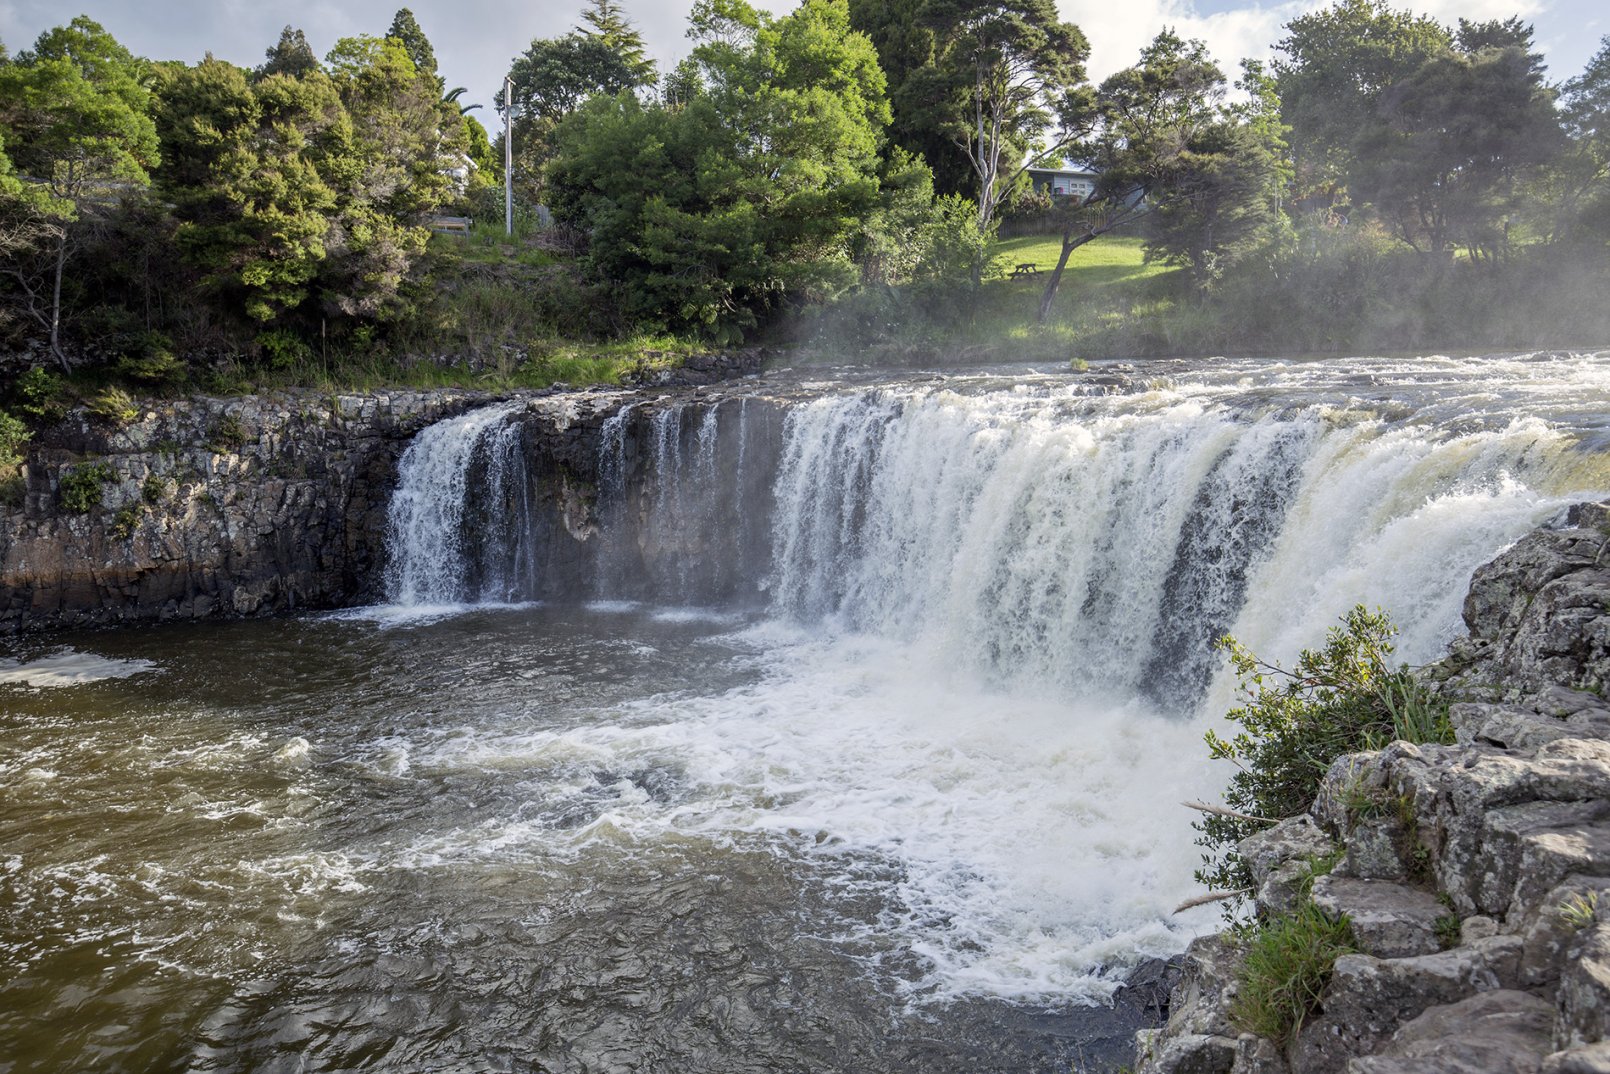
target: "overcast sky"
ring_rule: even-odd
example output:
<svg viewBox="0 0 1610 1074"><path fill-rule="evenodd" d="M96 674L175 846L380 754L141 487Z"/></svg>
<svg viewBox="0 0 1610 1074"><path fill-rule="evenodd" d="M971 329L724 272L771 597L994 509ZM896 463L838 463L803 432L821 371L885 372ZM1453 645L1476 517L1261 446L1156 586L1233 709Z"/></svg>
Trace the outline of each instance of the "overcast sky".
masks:
<svg viewBox="0 0 1610 1074"><path fill-rule="evenodd" d="M0 38L14 52L32 43L42 31L81 12L98 21L134 52L155 59L199 60L206 51L237 64L255 67L287 23L302 28L320 56L341 36L385 33L397 8L408 3L433 43L446 85L468 87L464 100L488 105L511 61L533 38L559 36L576 24L582 0L282 0L278 3L231 0L0 0ZM1091 73L1096 79L1133 62L1140 47L1165 26L1206 41L1229 73L1244 56L1265 56L1290 17L1326 5L1318 0L1256 3L1243 0L1058 0L1063 16L1080 25L1092 43ZM1520 14L1534 23L1553 78L1562 81L1581 71L1610 29L1610 3L1599 0L1393 0L1451 22L1458 17L1491 18ZM693 0L626 0L625 5L663 68L686 53L685 22ZM763 6L779 12L792 7L791 0L761 0ZM496 122L482 111L483 122Z"/></svg>

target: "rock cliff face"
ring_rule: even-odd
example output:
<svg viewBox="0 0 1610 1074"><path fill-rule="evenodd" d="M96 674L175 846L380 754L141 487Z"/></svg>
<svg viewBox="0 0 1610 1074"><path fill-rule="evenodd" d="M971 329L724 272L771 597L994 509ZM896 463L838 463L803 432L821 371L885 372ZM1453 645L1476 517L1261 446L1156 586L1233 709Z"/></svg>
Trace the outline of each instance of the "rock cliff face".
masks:
<svg viewBox="0 0 1610 1074"><path fill-rule="evenodd" d="M1340 864L1312 883L1311 899L1323 910L1349 917L1358 953L1339 957L1316 1010L1286 1047L1240 1030L1229 1017L1243 951L1231 935L1203 938L1190 946L1166 1027L1139 1035L1137 1069L1148 1074L1560 1074L1610 1070L1610 727L1610 707L1603 696L1610 673L1610 506L1587 504L1524 539L1475 574L1464 609L1470 635L1436 672L1452 695L1470 698L1450 710L1458 742L1450 746L1394 744L1384 750L1342 757L1331 767L1311 811L1242 842L1240 850L1255 877L1259 913L1278 914L1291 909L1308 860L1340 854Z"/></svg>
<svg viewBox="0 0 1610 1074"><path fill-rule="evenodd" d="M484 392L441 390L327 395L307 392L229 399L199 398L145 406L137 421L113 430L77 410L31 447L21 489L0 506L0 633L160 620L262 615L372 601L382 596L387 511L400 457L417 431L432 423L501 398ZM613 520L624 534L608 551L615 574L644 580L633 596L664 596L649 583L665 565L664 532L647 521L646 473L697 454L699 431L723 397L705 386L759 373L763 356L756 350L690 356L679 366L632 376L633 390L574 391L560 387L517 394L530 400L521 418L534 495L531 521L545 560L532 571L540 584L528 597L578 596L578 584L595 576L600 547L597 507L603 426L618 413L616 479L629 490L629 517ZM718 537L731 541L712 516L694 536L714 547ZM711 555L711 564L727 564L732 557Z"/></svg>
<svg viewBox="0 0 1610 1074"><path fill-rule="evenodd" d="M306 393L236 399L198 399L147 406L138 421L118 430L104 428L78 412L50 431L29 455L20 501L0 509L0 631L223 615L248 615L340 605L357 597L373 579L383 540L385 513L399 455L410 437L426 424L489 400L485 393L445 391L326 396ZM76 512L70 504L74 489L97 504Z"/></svg>

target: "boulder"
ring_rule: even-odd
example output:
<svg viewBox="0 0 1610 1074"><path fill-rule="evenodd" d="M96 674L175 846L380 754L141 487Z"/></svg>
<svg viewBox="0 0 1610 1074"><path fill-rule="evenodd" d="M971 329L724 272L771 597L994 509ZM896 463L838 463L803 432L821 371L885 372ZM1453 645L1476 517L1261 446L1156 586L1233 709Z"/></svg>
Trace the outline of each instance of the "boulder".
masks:
<svg viewBox="0 0 1610 1074"><path fill-rule="evenodd" d="M1393 882L1331 875L1316 878L1311 892L1314 903L1333 917L1345 914L1349 919L1355 941L1364 953L1381 958L1396 958L1427 954L1441 950L1436 923L1449 912L1435 897L1424 891Z"/></svg>
<svg viewBox="0 0 1610 1074"><path fill-rule="evenodd" d="M1282 821L1269 829L1242 840L1236 849L1251 872L1256 893L1255 901L1260 911L1268 916L1290 913L1296 906L1309 880L1312 860L1323 858L1335 851L1335 844L1310 816L1304 815Z"/></svg>
<svg viewBox="0 0 1610 1074"><path fill-rule="evenodd" d="M1548 891L1573 874L1610 877L1610 800L1588 801L1541 801L1491 810L1485 819L1479 867L1471 871L1464 889L1481 912L1504 918L1514 926L1527 922L1541 908Z"/></svg>
<svg viewBox="0 0 1610 1074"><path fill-rule="evenodd" d="M1610 1074L1610 1042L1600 1042L1553 1053L1545 1058L1538 1074Z"/></svg>
<svg viewBox="0 0 1610 1074"><path fill-rule="evenodd" d="M1553 1007L1545 1000L1524 991L1500 990L1478 994L1460 1002L1431 1008L1403 1026L1372 1056L1352 1059L1346 1067L1348 1074L1535 1074L1550 1047Z"/></svg>
<svg viewBox="0 0 1610 1074"><path fill-rule="evenodd" d="M1479 993L1516 987L1522 944L1518 937L1500 936L1451 950L1408 958L1384 959L1362 954L1340 956L1322 997L1320 1012L1302 1027L1291 1050L1292 1069L1305 1072L1341 1070L1350 1059L1371 1054L1403 1024L1434 1006L1456 1003Z"/></svg>
<svg viewBox="0 0 1610 1074"><path fill-rule="evenodd" d="M1229 1007L1236 993L1236 979L1243 957L1243 948L1229 935L1212 935L1193 940L1186 949L1180 979L1173 992L1166 1030L1169 1035L1215 1036L1233 1039L1237 1034L1228 1017Z"/></svg>
<svg viewBox="0 0 1610 1074"><path fill-rule="evenodd" d="M1527 987L1549 986L1559 981L1582 931L1602 920L1610 920L1610 878L1572 876L1546 894L1538 912L1533 915L1523 934L1522 983Z"/></svg>
<svg viewBox="0 0 1610 1074"><path fill-rule="evenodd" d="M1162 1036L1143 1032L1138 1038L1136 1074L1231 1074L1236 1058L1237 1043L1234 1039L1215 1035L1190 1034Z"/></svg>
<svg viewBox="0 0 1610 1074"><path fill-rule="evenodd" d="M1558 1016L1554 1029L1554 1042L1558 1049L1568 1049L1601 1042L1610 1037L1610 924L1595 923L1579 932L1574 947L1568 949L1557 993Z"/></svg>
<svg viewBox="0 0 1610 1074"><path fill-rule="evenodd" d="M1293 861L1304 862L1330 853L1336 844L1307 814L1281 821L1270 828L1240 841L1237 846L1238 855L1247 864L1255 886L1261 886L1277 868Z"/></svg>

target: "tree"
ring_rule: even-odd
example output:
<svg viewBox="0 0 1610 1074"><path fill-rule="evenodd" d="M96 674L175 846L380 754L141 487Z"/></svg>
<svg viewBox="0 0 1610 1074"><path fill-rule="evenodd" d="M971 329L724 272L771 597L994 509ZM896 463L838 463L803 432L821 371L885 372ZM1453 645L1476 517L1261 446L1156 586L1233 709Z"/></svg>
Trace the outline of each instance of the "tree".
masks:
<svg viewBox="0 0 1610 1074"><path fill-rule="evenodd" d="M1246 99L1220 108L1220 115L1196 129L1153 196L1154 210L1148 221L1147 258L1188 266L1199 287L1206 287L1253 250L1266 248L1271 237L1286 223L1281 200L1290 176L1278 100L1271 80L1256 61L1244 61L1242 78L1237 84Z"/></svg>
<svg viewBox="0 0 1610 1074"><path fill-rule="evenodd" d="M438 71L434 50L411 10L405 7L397 11L386 36L401 43L414 65L416 72L425 77L435 80L439 90L442 84Z"/></svg>
<svg viewBox="0 0 1610 1074"><path fill-rule="evenodd" d="M886 77L892 115L888 136L890 143L924 159L933 173L935 189L942 194L971 194L977 182L969 155L958 154L950 130L957 102L955 93L936 94L935 90L943 81L934 70L938 45L936 31L919 17L928 0L850 0L851 25L873 42Z"/></svg>
<svg viewBox="0 0 1610 1074"><path fill-rule="evenodd" d="M556 216L589 232L590 243L584 266L595 280L618 284L622 308L635 320L732 339L780 304L834 295L856 280L854 249L863 220L877 203L880 133L889 120L884 81L869 40L850 29L845 0L807 0L787 18L773 18L739 0L700 0L691 16L700 89L675 105L646 104L631 93L595 97L561 124L548 179Z"/></svg>
<svg viewBox="0 0 1610 1074"><path fill-rule="evenodd" d="M1358 132L1374 123L1382 97L1390 87L1413 74L1429 59L1447 53L1452 43L1448 31L1434 20L1389 8L1384 0L1340 0L1330 8L1300 16L1287 25L1287 35L1276 47L1283 56L1274 63L1273 71L1294 158L1299 195L1316 194L1328 205L1351 176Z"/></svg>
<svg viewBox="0 0 1610 1074"><path fill-rule="evenodd" d="M1552 91L1545 85L1543 58L1531 50L1531 30L1512 21L1508 23L1461 24L1460 41L1474 46L1474 51L1449 50L1426 61L1414 72L1392 84L1379 99L1375 121L1365 126L1357 141L1354 186L1408 244L1428 254L1442 256L1458 243L1475 257L1492 256L1507 245L1507 218L1519 209L1519 182L1527 171L1550 160L1564 146Z"/></svg>
<svg viewBox="0 0 1610 1074"><path fill-rule="evenodd" d="M936 62L912 92L926 92L947 103L946 130L956 148L965 154L976 178L979 233L989 234L1000 206L1033 163L1058 158L1074 143L1090 113L1083 66L1090 48L1077 26L1059 21L1053 0L929 0L922 9L921 21L936 33Z"/></svg>
<svg viewBox="0 0 1610 1074"><path fill-rule="evenodd" d="M256 69L255 75L260 78L276 74L301 77L319 69L317 55L307 41L302 30L286 25L282 31L279 41L265 52L266 62Z"/></svg>
<svg viewBox="0 0 1610 1074"><path fill-rule="evenodd" d="M1553 213L1546 226L1553 239L1595 237L1601 241L1610 235L1610 36L1606 36L1583 72L1561 87L1560 112L1568 138L1566 149L1530 202L1547 206Z"/></svg>
<svg viewBox="0 0 1610 1074"><path fill-rule="evenodd" d="M1088 162L1099 175L1093 194L1067 208L1059 257L1041 297L1038 319L1047 320L1068 260L1074 250L1110 232L1136 223L1168 195L1170 182L1190 185L1193 146L1207 150L1213 126L1223 121L1220 105L1225 93L1224 77L1199 41L1186 42L1166 29L1143 50L1138 64L1109 76L1097 90L1093 124L1073 150L1077 157Z"/></svg>
<svg viewBox="0 0 1610 1074"><path fill-rule="evenodd" d="M328 240L330 254L321 277L327 307L353 318L383 319L399 312L400 288L429 237L419 219L436 209L454 193L450 172L459 163L467 142L463 120L456 106L441 99L437 78L417 70L403 43L395 38L343 38L326 58L331 79L350 118L351 148L330 180L339 193L341 207Z"/></svg>
<svg viewBox="0 0 1610 1074"><path fill-rule="evenodd" d="M142 80L146 67L96 23L81 15L68 25L42 33L33 50L0 67L0 124L12 134L7 144L14 164L26 175L41 182L43 191L35 203L54 223L56 242L49 280L50 298L35 294L25 276L12 276L28 295L28 312L47 330L51 351L64 367L69 363L61 344L62 288L69 245L75 225L97 206L108 204L128 190L149 184L148 169L157 161L157 138L149 113L149 93Z"/></svg>
<svg viewBox="0 0 1610 1074"><path fill-rule="evenodd" d="M540 199L543 166L552 152L555 129L561 121L593 96L608 96L640 86L639 75L627 60L599 37L573 33L558 38L533 40L525 53L515 60L510 72L514 113L513 127L516 194L532 203ZM507 105L500 90L495 101L500 113Z"/></svg>
<svg viewBox="0 0 1610 1074"><path fill-rule="evenodd" d="M347 171L351 124L330 77L316 69L298 78L284 72L248 81L244 71L210 57L198 65L167 73L158 83L157 120L166 154L156 180L180 222L176 241L187 262L200 273L201 290L243 311L251 322L266 326L304 306L328 254L328 240L341 199L327 177Z"/></svg>
<svg viewBox="0 0 1610 1074"><path fill-rule="evenodd" d="M655 62L648 57L642 37L625 14L623 7L614 0L588 0L581 17L584 24L576 29L584 37L595 39L616 53L631 71L638 85L653 85L657 76Z"/></svg>

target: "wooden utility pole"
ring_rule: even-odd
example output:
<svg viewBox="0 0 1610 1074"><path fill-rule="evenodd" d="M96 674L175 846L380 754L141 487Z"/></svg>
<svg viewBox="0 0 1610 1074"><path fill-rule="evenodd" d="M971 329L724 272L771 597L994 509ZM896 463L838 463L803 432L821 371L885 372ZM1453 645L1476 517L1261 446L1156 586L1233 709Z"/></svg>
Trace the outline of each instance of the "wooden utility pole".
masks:
<svg viewBox="0 0 1610 1074"><path fill-rule="evenodd" d="M504 90L505 132L505 201L506 235L513 236L512 161L512 117L514 105L512 94L512 77L506 75Z"/></svg>

